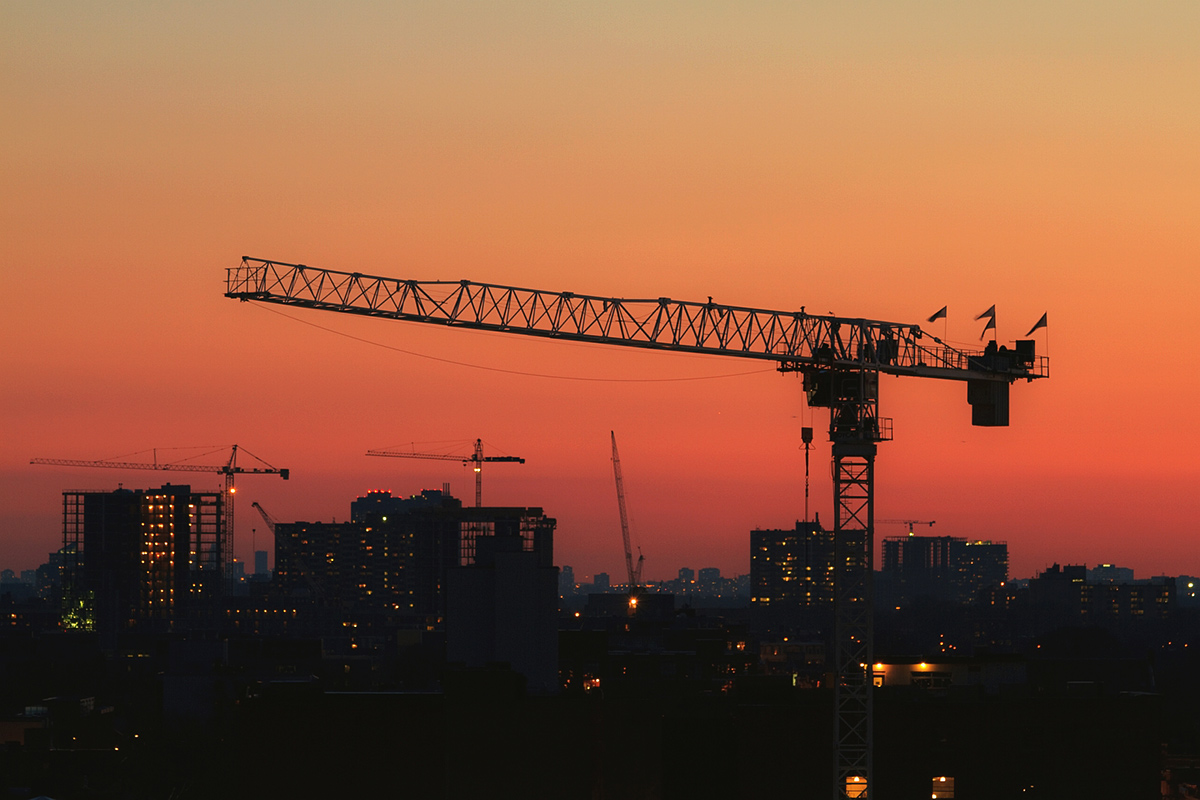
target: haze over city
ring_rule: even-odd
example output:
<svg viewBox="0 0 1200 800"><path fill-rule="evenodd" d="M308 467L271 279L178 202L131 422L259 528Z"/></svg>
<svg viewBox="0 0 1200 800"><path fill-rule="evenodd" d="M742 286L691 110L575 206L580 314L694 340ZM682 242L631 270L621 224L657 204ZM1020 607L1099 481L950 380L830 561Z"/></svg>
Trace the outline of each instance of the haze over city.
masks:
<svg viewBox="0 0 1200 800"><path fill-rule="evenodd" d="M29 466L31 457L100 459L160 448L237 444L292 475L242 480L236 555L250 560L253 499L283 520L343 519L349 501L373 488L409 495L450 482L455 495L469 499L474 475L452 462L367 459L366 449L483 438L490 451L527 461L484 469L485 504L541 507L558 521L555 559L585 575L623 570L608 434L619 438L632 526L651 579L672 578L680 565L746 573L750 529L788 527L804 514L801 426L815 427L811 509L830 518L828 412L807 410L799 380L758 362L550 342L234 302L223 297L225 272L246 255L400 278L477 281L626 298L660 297L912 323L963 348L980 347L980 312L995 304L998 342L1018 340L1046 312L1050 324L1030 337L1051 360L1051 379L1012 387L1010 428L974 429L961 383L883 377L880 412L895 420L895 441L879 445L876 516L936 520L935 534L1008 541L1013 577L1028 576L1052 563L1119 563L1143 576L1200 572L1195 533L1198 432L1188 416L1200 383L1192 315L1199 282L1200 76L1197 5L1067 4L1015 10L920 4L867 9L761 4L392 7L385 4L5 6L0 12L0 88L4 98L0 256L4 271L0 465L0 567L29 570L62 544L62 491L187 482L210 491L219 477ZM945 305L947 320L924 321Z"/></svg>

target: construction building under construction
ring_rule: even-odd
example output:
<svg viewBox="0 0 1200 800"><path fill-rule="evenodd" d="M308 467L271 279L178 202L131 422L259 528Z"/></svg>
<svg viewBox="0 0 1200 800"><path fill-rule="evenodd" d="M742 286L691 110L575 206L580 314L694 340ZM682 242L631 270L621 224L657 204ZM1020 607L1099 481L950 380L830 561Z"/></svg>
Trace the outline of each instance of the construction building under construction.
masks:
<svg viewBox="0 0 1200 800"><path fill-rule="evenodd" d="M63 628L98 632L103 646L114 647L126 633L168 633L185 610L224 595L222 541L223 500L220 492L196 493L187 485L166 484L157 489L67 492L63 493Z"/></svg>

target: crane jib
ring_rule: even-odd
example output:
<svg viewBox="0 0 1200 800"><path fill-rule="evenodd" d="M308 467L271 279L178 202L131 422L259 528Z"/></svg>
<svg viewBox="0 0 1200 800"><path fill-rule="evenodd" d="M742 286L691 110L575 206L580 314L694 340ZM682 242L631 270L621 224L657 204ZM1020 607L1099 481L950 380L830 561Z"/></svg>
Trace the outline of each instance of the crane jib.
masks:
<svg viewBox="0 0 1200 800"><path fill-rule="evenodd" d="M887 374L967 381L1002 382L1049 377L1048 358L1035 354L1032 340L1018 341L1014 349L960 351L923 332L918 325L744 307L656 298L643 300L593 296L460 281L420 281L341 272L244 257L241 266L227 270L227 297L394 319L596 343L775 361L782 371L817 369L866 370Z"/></svg>

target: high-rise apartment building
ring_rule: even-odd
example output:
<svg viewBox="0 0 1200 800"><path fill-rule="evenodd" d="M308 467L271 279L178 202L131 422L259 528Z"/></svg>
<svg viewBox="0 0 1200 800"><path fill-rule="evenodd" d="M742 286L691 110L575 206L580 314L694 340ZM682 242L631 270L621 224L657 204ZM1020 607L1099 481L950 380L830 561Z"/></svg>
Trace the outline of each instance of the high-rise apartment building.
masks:
<svg viewBox="0 0 1200 800"><path fill-rule="evenodd" d="M164 632L170 630L185 608L224 595L224 565L227 554L222 553L222 497L220 493L193 493L188 485L165 485L158 489L64 493L63 572L63 623L66 628L98 631L105 646L115 646L120 635L127 632Z"/></svg>
<svg viewBox="0 0 1200 800"><path fill-rule="evenodd" d="M972 603L983 589L1003 584L1007 580L1008 556L1006 543L944 536L939 537L907 535L884 538L882 545L882 562L880 593L887 603L905 604L920 597L962 604Z"/></svg>
<svg viewBox="0 0 1200 800"><path fill-rule="evenodd" d="M750 535L751 553L750 579L752 607L763 609L832 609L834 597L833 577L834 571L834 533L822 529L820 522L797 522L794 529L753 530Z"/></svg>
<svg viewBox="0 0 1200 800"><path fill-rule="evenodd" d="M405 617L428 630L442 626L446 608L446 576L449 569L474 564L478 541L512 525L525 532L548 526L552 532L554 523L535 508L463 507L461 501L441 491L427 490L410 498L394 497L388 492L373 492L352 502L350 523L298 522L275 525L276 558L273 582L281 595L311 597L320 605L365 612L384 612L394 617Z"/></svg>

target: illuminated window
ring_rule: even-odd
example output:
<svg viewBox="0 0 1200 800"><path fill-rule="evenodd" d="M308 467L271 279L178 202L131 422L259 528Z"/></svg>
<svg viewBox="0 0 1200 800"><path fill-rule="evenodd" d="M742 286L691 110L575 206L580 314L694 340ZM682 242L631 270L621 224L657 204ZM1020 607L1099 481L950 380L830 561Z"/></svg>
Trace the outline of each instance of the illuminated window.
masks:
<svg viewBox="0 0 1200 800"><path fill-rule="evenodd" d="M845 796L849 798L858 798L866 796L867 790L867 782L865 778L857 776L852 776L845 779Z"/></svg>
<svg viewBox="0 0 1200 800"><path fill-rule="evenodd" d="M954 778L950 776L940 776L932 778L932 797L936 800L941 800L947 798L951 800L955 797L954 790Z"/></svg>

